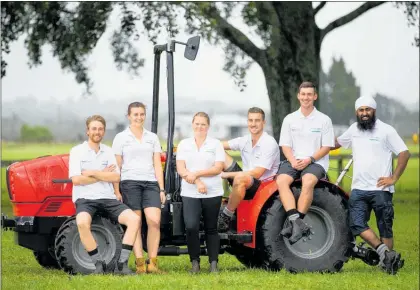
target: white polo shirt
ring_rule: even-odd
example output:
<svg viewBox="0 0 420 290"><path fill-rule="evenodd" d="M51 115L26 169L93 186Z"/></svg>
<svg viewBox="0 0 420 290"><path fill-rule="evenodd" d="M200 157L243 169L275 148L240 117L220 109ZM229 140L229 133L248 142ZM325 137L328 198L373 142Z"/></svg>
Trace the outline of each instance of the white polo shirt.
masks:
<svg viewBox="0 0 420 290"><path fill-rule="evenodd" d="M225 152L222 143L217 139L207 136L207 137L202 145L198 150L194 137L185 139L180 142L177 148L176 159L185 161L186 169L191 172L209 169L215 165L215 162L225 162ZM189 184L183 178L182 183L182 187L181 196L195 198L209 198L223 195L224 193L221 175L220 173L219 175L206 177L199 177L202 182L207 186L207 194L203 194L198 192L196 184Z"/></svg>
<svg viewBox="0 0 420 290"><path fill-rule="evenodd" d="M158 136L152 132L151 132L143 128L143 135L140 141L135 137L130 128L127 129L117 134L113 140L112 149L115 155L122 155L121 181L126 180L149 181L156 181L155 171L154 167L153 158L154 153L158 153L162 152Z"/></svg>
<svg viewBox="0 0 420 290"><path fill-rule="evenodd" d="M279 141L279 146L287 146L292 148L293 154L296 159L302 159L309 158L323 146L330 147L335 147L334 133L331 119L326 115L314 108L312 112L306 117L303 114L300 109L286 116L283 121ZM327 173L329 166L329 153L322 158L316 161L316 163L322 166Z"/></svg>
<svg viewBox="0 0 420 290"><path fill-rule="evenodd" d="M342 135L337 138L338 143L345 148L351 148L354 162L353 167L352 189L367 190L365 191L376 190L381 190L394 192L394 186L384 188L376 186L379 178L392 176L392 152L396 155L409 149L393 127L377 119L373 130L363 131L357 128L357 123L353 123Z"/></svg>
<svg viewBox="0 0 420 290"><path fill-rule="evenodd" d="M106 167L113 164L117 165L115 156L110 147L101 143L97 154L95 150L90 148L87 141L85 142L72 148L69 157L69 178L76 176L80 176L83 170L102 170ZM73 203L80 198L88 199L92 200L97 199L116 199L114 191L113 184L109 182L100 181L95 183L87 185L73 185L72 198ZM116 170L119 174L118 166L116 166Z"/></svg>
<svg viewBox="0 0 420 290"><path fill-rule="evenodd" d="M249 171L254 169L257 167L262 167L266 169L265 173L258 179L262 180L275 175L278 170L280 162L280 154L279 147L277 143L273 137L269 135L265 132L263 132L256 145L252 148L252 139L251 134L241 137L236 138L228 141L229 146L231 150L240 151L243 165L243 171Z"/></svg>

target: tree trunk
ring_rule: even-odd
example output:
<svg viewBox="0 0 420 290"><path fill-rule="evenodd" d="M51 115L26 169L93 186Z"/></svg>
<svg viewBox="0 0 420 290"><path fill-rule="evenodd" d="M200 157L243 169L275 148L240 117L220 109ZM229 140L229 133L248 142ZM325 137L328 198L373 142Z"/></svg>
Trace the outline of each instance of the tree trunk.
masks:
<svg viewBox="0 0 420 290"><path fill-rule="evenodd" d="M273 130L273 137L278 141L283 120L288 114L298 109L300 105L297 99L298 86L304 81L311 81L318 87L319 74L320 70L320 32L315 22L312 5L312 2L275 2L276 11L279 16L280 26L278 37L275 43L279 43L278 47L273 47L267 50L267 57L266 61L260 64L264 72L271 108L271 115ZM293 33L298 30L300 33Z"/></svg>

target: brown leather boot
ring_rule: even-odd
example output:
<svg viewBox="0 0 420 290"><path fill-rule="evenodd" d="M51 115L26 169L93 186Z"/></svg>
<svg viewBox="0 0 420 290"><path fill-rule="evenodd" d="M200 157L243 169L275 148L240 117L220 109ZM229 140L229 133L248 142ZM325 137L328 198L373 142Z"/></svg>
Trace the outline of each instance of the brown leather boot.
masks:
<svg viewBox="0 0 420 290"><path fill-rule="evenodd" d="M159 269L158 266L158 262L157 257L153 258L150 258L147 265L147 273L153 273L160 274L165 273Z"/></svg>
<svg viewBox="0 0 420 290"><path fill-rule="evenodd" d="M146 273L146 261L144 257L140 258L136 258L135 265L136 263L136 274L142 274Z"/></svg>

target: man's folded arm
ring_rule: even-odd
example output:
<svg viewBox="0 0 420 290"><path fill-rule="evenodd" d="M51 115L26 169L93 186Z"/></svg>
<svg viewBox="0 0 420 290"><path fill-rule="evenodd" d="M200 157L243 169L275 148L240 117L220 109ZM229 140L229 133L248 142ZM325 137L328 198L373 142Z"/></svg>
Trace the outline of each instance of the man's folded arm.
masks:
<svg viewBox="0 0 420 290"><path fill-rule="evenodd" d="M99 180L95 179L97 178L87 176L79 175L69 178L72 180L73 185L87 185L95 183L99 181Z"/></svg>

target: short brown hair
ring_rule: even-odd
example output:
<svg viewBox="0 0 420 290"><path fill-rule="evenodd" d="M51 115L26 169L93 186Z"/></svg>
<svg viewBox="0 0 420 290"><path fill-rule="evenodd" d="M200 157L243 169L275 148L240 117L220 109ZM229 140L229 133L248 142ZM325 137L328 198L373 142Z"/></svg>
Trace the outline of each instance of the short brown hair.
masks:
<svg viewBox="0 0 420 290"><path fill-rule="evenodd" d="M204 112L197 112L194 116L192 122L194 122L194 120L197 116L206 118L208 125L210 125L210 119L208 114Z"/></svg>
<svg viewBox="0 0 420 290"><path fill-rule="evenodd" d="M301 88L313 88L316 95L317 92L316 87L312 82L306 81L304 82L299 86L298 93L300 93Z"/></svg>
<svg viewBox="0 0 420 290"><path fill-rule="evenodd" d="M260 113L262 115L262 119L265 120L265 112L260 108L256 107L252 107L248 110L248 114L253 113Z"/></svg>
<svg viewBox="0 0 420 290"><path fill-rule="evenodd" d="M131 113L131 109L134 108L139 108L139 107L144 109L145 113L146 111L146 106L141 102L133 102L129 104L127 113L128 113L129 116Z"/></svg>
<svg viewBox="0 0 420 290"><path fill-rule="evenodd" d="M93 116L88 117L86 121L86 128L89 129L89 127L90 123L94 121L98 121L102 123L104 127L105 130L106 126L106 122L105 120L102 116L98 115L91 115Z"/></svg>

